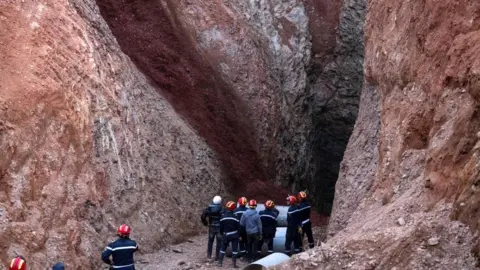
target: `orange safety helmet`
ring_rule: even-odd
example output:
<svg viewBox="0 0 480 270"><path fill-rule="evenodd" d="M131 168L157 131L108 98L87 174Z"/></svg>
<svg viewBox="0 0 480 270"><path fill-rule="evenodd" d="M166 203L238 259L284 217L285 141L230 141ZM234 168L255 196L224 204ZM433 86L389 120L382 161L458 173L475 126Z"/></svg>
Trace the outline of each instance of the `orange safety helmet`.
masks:
<svg viewBox="0 0 480 270"><path fill-rule="evenodd" d="M230 201L226 203L226 208L230 211L234 211L236 207L236 206L235 202L231 201Z"/></svg>
<svg viewBox="0 0 480 270"><path fill-rule="evenodd" d="M248 201L246 197L242 197L238 199L238 204L241 206L246 206Z"/></svg>
<svg viewBox="0 0 480 270"><path fill-rule="evenodd" d="M249 208L256 208L257 206L257 201L253 199L249 201Z"/></svg>
<svg viewBox="0 0 480 270"><path fill-rule="evenodd" d="M307 195L305 191L301 191L298 193L298 197L301 201L306 199L307 197Z"/></svg>
<svg viewBox="0 0 480 270"><path fill-rule="evenodd" d="M117 229L117 235L121 237L127 237L129 236L131 231L131 227L127 226L129 225L123 224Z"/></svg>
<svg viewBox="0 0 480 270"><path fill-rule="evenodd" d="M297 202L297 200L295 196L291 195L290 194L287 198L287 203L290 205L296 204Z"/></svg>
<svg viewBox="0 0 480 270"><path fill-rule="evenodd" d="M268 200L267 202L266 200L265 207L265 208L270 209L274 208L274 206L275 206L273 201L272 200Z"/></svg>
<svg viewBox="0 0 480 270"><path fill-rule="evenodd" d="M26 263L25 259L21 256L19 256L13 259L12 260L9 266L9 270L26 270Z"/></svg>

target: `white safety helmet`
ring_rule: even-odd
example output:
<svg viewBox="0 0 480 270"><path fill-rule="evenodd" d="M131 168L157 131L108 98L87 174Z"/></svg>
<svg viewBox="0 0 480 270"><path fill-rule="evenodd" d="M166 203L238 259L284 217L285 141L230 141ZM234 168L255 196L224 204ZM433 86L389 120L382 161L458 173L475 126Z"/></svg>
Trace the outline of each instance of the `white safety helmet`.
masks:
<svg viewBox="0 0 480 270"><path fill-rule="evenodd" d="M217 195L217 197L216 195L213 199L213 203L216 204L221 204L222 200L222 198L221 197Z"/></svg>

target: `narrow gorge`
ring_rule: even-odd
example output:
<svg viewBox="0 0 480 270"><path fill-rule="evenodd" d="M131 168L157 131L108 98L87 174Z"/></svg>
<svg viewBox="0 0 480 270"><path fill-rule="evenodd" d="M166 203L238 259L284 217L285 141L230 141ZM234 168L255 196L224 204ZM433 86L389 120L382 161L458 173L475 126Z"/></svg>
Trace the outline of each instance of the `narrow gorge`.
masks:
<svg viewBox="0 0 480 270"><path fill-rule="evenodd" d="M311 0L147 0L23 1L9 0L0 2L0 145L4 152L0 160L0 230L3 241L0 259L3 263L19 253L27 257L30 269L44 269L57 260L64 260L68 269L101 269L100 253L120 223L130 223L143 254L151 254L204 232L199 216L215 194L226 200L244 196L262 201L270 198L283 205L286 195L306 189L315 208L314 225L324 228L319 247L292 257L285 269L475 269L480 253L478 234L480 129L477 42L480 20L480 5L473 1Z"/></svg>

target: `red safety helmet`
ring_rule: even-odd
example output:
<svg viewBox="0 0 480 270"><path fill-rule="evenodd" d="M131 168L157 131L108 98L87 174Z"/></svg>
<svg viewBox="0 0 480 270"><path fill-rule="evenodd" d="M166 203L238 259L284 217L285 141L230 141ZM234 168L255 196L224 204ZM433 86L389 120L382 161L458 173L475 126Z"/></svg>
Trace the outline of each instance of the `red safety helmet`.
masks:
<svg viewBox="0 0 480 270"><path fill-rule="evenodd" d="M291 195L290 194L287 198L287 203L290 205L296 204L297 202L297 200L295 196Z"/></svg>
<svg viewBox="0 0 480 270"><path fill-rule="evenodd" d="M238 204L241 206L246 206L248 201L246 197L242 197L238 199Z"/></svg>
<svg viewBox="0 0 480 270"><path fill-rule="evenodd" d="M130 227L127 225L126 224L122 224L117 230L117 235L121 236L122 237L127 237L129 236L131 231L131 227Z"/></svg>
<svg viewBox="0 0 480 270"><path fill-rule="evenodd" d="M265 207L265 208L270 209L275 207L273 206L275 206L273 201L272 200L268 200L267 202L266 200Z"/></svg>
<svg viewBox="0 0 480 270"><path fill-rule="evenodd" d="M13 259L12 260L9 266L9 270L26 270L26 262L24 258L20 256L17 257Z"/></svg>
<svg viewBox="0 0 480 270"><path fill-rule="evenodd" d="M231 211L235 210L236 206L235 202L231 201L230 201L226 203L226 208Z"/></svg>
<svg viewBox="0 0 480 270"><path fill-rule="evenodd" d="M300 199L301 201L306 199L307 197L307 195L305 191L300 191L298 194L299 201Z"/></svg>
<svg viewBox="0 0 480 270"><path fill-rule="evenodd" d="M256 208L257 206L257 201L253 199L249 201L249 208Z"/></svg>

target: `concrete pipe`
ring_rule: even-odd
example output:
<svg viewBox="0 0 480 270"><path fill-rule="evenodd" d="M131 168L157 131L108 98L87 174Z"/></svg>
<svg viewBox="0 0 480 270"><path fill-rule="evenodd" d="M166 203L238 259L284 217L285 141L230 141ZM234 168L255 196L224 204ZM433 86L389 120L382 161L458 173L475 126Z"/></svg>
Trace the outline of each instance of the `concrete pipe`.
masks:
<svg viewBox="0 0 480 270"><path fill-rule="evenodd" d="M270 267L286 262L291 258L283 253L274 253L270 255L254 262L242 269L245 270L265 270L269 267Z"/></svg>

